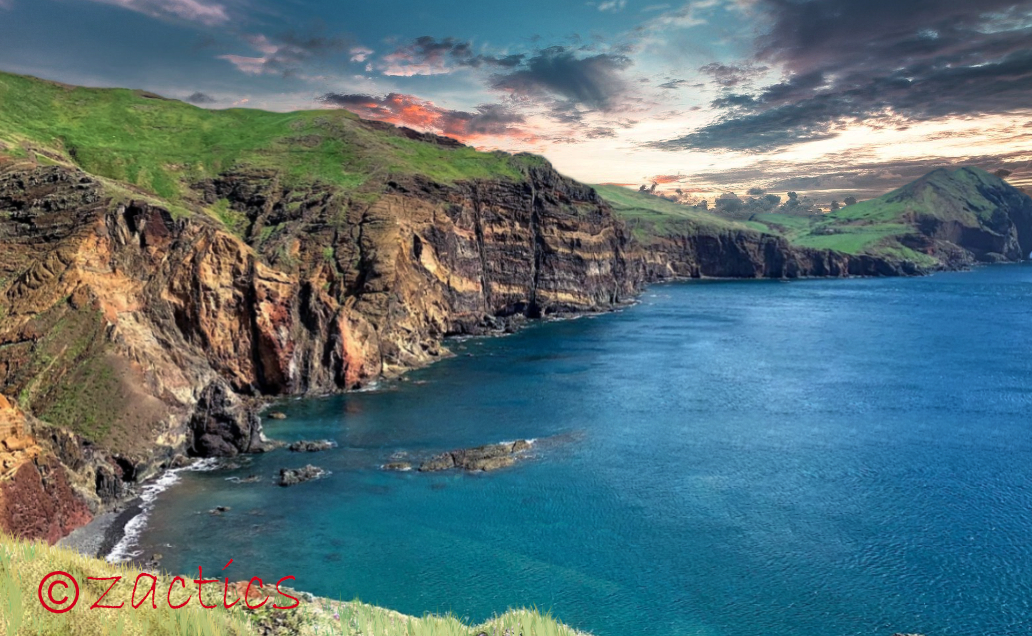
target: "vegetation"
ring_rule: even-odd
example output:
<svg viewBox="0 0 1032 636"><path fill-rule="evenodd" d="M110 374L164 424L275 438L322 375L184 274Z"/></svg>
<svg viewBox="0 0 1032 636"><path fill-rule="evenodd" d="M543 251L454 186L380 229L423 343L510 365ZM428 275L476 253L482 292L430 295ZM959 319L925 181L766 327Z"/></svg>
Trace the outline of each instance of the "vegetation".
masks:
<svg viewBox="0 0 1032 636"><path fill-rule="evenodd" d="M201 609L195 595L188 605L178 610L169 609L167 597L174 575L155 571L155 609L149 600L139 603L151 585L149 578L141 578L135 601L140 608L131 609L133 583L143 571L124 564L112 564L40 542L23 541L0 534L0 632L9 636L43 635L108 636L231 636L250 634L272 634L312 636L462 636L520 634L527 636L586 636L534 610L511 610L480 625L470 626L453 616L426 615L420 619L355 601L345 602L316 598L282 588L304 601L295 610L272 610L274 601L286 606L294 602L272 593L270 600L262 609L250 610L242 602L229 609L224 608L224 584L205 586L205 603L216 609ZM79 600L71 610L57 615L45 610L38 599L39 585L46 575L59 570L75 578L80 588ZM111 584L107 581L90 581L88 577L122 577L104 598L103 605L126 604L122 609L89 609ZM197 591L191 576L182 575L189 587L172 586L171 603L180 604ZM58 602L73 590L56 586L52 595ZM228 603L238 598L230 587ZM253 606L261 601L252 597Z"/></svg>
<svg viewBox="0 0 1032 636"><path fill-rule="evenodd" d="M474 178L519 178L522 170L540 160L503 153L482 153L467 147L454 147L411 140L398 130L373 128L343 109L275 113L249 109L207 110L140 91L73 87L19 75L0 73L0 153L76 165L95 175L126 183L176 204L192 197L189 185L232 170L269 169L288 186L322 182L355 192L372 179L371 187L378 187L391 175L420 174L445 183Z"/></svg>
<svg viewBox="0 0 1032 636"><path fill-rule="evenodd" d="M636 237L647 244L653 237L690 233L702 230L729 230L762 231L771 232L768 228L760 224L732 220L707 211L673 202L651 194L634 191L618 186L598 185L594 187L601 197L611 205L614 211L630 228Z"/></svg>
<svg viewBox="0 0 1032 636"><path fill-rule="evenodd" d="M999 204L982 196L983 186L1000 187L999 179L977 168L965 168L954 171L938 170L925 177L881 197L847 206L825 215L814 217L795 217L784 215L757 215L754 220L783 235L795 244L818 248L832 249L853 254L868 253L910 260L920 265L934 264L934 258L901 245L900 239L916 231L914 223L918 219L932 219L956 222L967 227L978 227L980 223L990 221Z"/></svg>
<svg viewBox="0 0 1032 636"><path fill-rule="evenodd" d="M918 219L948 221L972 228L990 222L999 204L987 198L982 192L999 188L1001 183L998 177L976 168L964 168L954 171L938 170L925 177L876 199L851 204L827 214L807 216L775 213L754 214L746 221L737 221L724 216L616 186L595 186L599 192L634 231L637 237L647 243L650 237L678 234L709 228L726 229L746 229L780 235L797 246L832 250L852 254L869 254L910 261L920 266L936 266L937 259L904 246L901 239L918 231L915 224Z"/></svg>

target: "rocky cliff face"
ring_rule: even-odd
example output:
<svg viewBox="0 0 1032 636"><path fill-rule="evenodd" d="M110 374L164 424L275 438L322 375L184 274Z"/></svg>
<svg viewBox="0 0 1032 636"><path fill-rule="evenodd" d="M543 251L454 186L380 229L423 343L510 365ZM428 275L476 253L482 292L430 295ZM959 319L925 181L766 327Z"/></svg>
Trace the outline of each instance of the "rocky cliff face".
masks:
<svg viewBox="0 0 1032 636"><path fill-rule="evenodd" d="M440 341L447 334L488 332L524 318L564 312L600 310L631 298L645 278L642 263L627 253L629 238L594 192L545 168L530 168L523 180L476 181L447 187L419 179L385 184L379 196L357 201L331 190L283 188L273 176L239 173L196 186L199 193L244 220L235 234L202 213L174 215L161 205L70 168L7 163L0 168L0 280L0 389L33 415L73 433L63 446L12 459L15 477L0 495L9 510L24 510L45 495L62 503L45 515L65 520L49 526L23 513L0 515L2 527L21 535L55 537L132 491L135 484L171 464L179 453L219 457L265 449L250 396L340 391L426 363L444 354ZM62 485L62 477L90 486L78 494Z"/></svg>
<svg viewBox="0 0 1032 636"><path fill-rule="evenodd" d="M704 231L685 234L654 238L643 253L648 279L653 280L708 277L721 278L782 278L915 275L921 273L913 264L864 254L854 255L835 251L806 248L792 245L783 237L753 232L731 231Z"/></svg>
<svg viewBox="0 0 1032 636"><path fill-rule="evenodd" d="M951 172L941 168L882 198L889 204L901 204L908 208L901 221L915 230L901 239L901 243L920 252L938 257L949 266L963 267L975 263L1016 262L1027 259L1032 251L1032 198L995 176L974 168L964 168Z"/></svg>

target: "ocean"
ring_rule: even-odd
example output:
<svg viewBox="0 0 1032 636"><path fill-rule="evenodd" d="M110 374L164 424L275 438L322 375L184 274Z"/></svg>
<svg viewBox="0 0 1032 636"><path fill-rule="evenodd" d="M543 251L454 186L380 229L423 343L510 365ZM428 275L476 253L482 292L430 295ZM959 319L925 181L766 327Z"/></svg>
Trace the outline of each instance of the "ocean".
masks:
<svg viewBox="0 0 1032 636"><path fill-rule="evenodd" d="M267 435L288 441L327 438L338 442L333 450L307 454L276 450L219 470L179 472L154 494L133 550L144 557L161 552L163 568L173 572L271 580L294 575L293 587L325 597L361 600L412 614L450 611L475 623L511 607L534 606L597 636L695 635L706 636L891 635L898 632L943 636L1028 634L1032 619L1032 266L997 266L921 278L779 281L700 281L652 286L634 306L619 312L534 325L512 336L449 341L455 356L369 391L281 403L288 420L265 420ZM508 469L486 474L389 472L379 468L393 457L421 458L434 452L522 438L537 439L533 457ZM279 469L309 463L331 471L327 477L287 489L273 484Z"/></svg>

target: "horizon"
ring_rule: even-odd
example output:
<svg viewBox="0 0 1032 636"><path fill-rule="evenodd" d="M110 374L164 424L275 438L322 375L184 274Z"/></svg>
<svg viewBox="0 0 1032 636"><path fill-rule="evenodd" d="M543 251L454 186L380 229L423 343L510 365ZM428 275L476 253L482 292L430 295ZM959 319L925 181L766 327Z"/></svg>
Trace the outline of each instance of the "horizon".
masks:
<svg viewBox="0 0 1032 636"><path fill-rule="evenodd" d="M563 6L499 7L488 19L448 2L428 11L407 0L392 0L388 27L370 7L342 7L320 0L280 6L265 0L0 0L0 57L4 70L80 86L135 88L212 109L240 107L279 111L343 108L363 117L451 137L479 149L542 154L561 172L586 183L636 187L655 183L660 194L680 190L686 203L731 192L742 198L795 191L824 208L833 200L874 198L940 167L976 166L991 172L1004 170L1013 186L1032 186L1032 107L1032 3L992 0L976 8L954 0L908 4L833 0L787 3L776 0L713 0L662 4L619 0Z"/></svg>

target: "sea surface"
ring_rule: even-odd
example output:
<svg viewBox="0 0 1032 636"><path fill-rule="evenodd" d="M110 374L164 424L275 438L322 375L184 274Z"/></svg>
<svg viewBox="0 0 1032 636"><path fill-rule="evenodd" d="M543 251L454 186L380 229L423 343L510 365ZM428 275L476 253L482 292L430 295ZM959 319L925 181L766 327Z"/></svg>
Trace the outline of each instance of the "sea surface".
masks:
<svg viewBox="0 0 1032 636"><path fill-rule="evenodd" d="M1032 621L1032 266L999 266L914 279L697 282L652 286L637 305L622 312L535 325L513 336L449 342L457 355L374 391L283 403L286 421L265 420L268 435L285 440L330 438L340 447L311 455L275 450L233 470L181 472L171 487L156 494L136 551L161 554L168 571L271 580L294 575L293 587L328 597L361 600L412 614L449 611L478 622L511 606L535 606L598 636L670 635L775 636L891 635L898 631L936 636L1029 634ZM537 438L536 457L509 470L479 475L386 472L378 467L400 452L419 457L432 452L519 438ZM279 469L308 463L333 471L327 478L286 489L272 484ZM220 516L207 512L218 505L231 508ZM233 482L255 474L262 483Z"/></svg>

